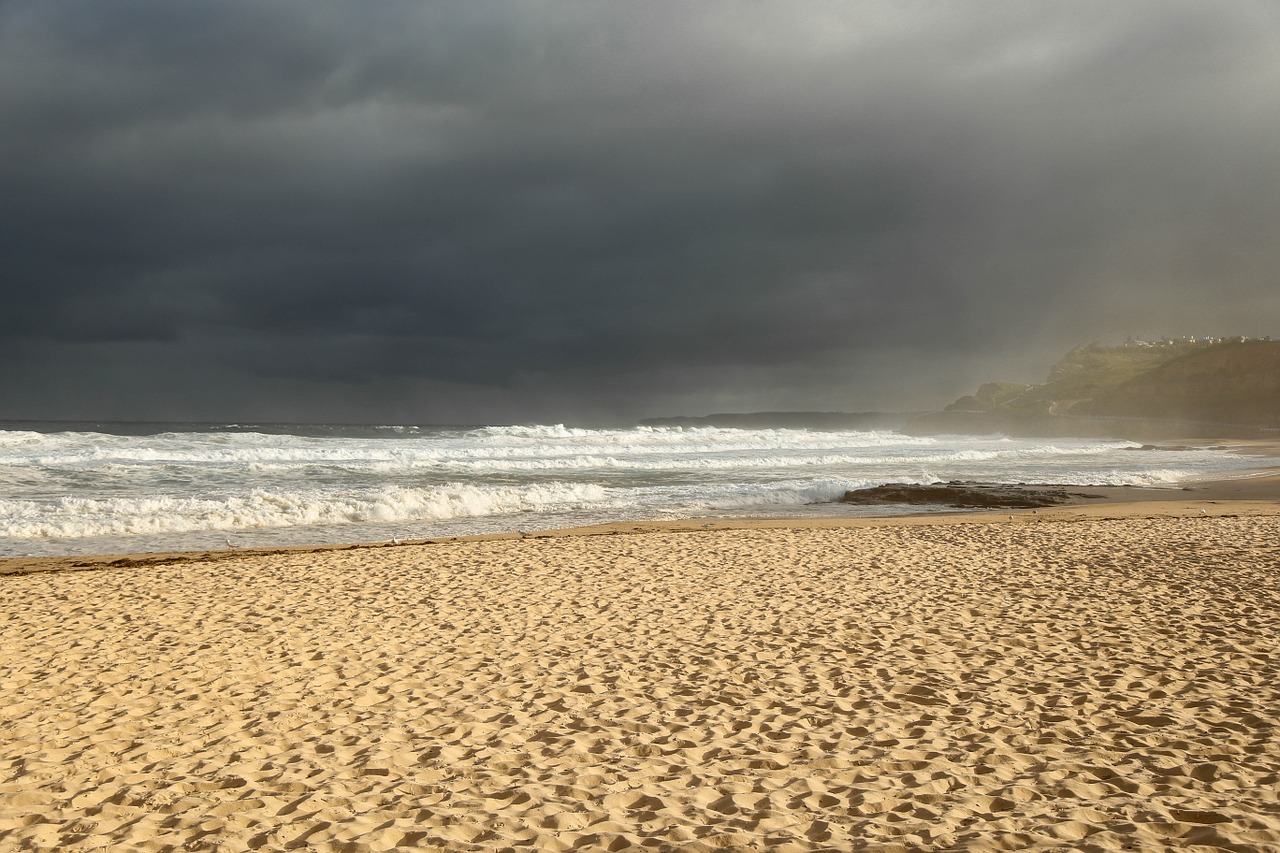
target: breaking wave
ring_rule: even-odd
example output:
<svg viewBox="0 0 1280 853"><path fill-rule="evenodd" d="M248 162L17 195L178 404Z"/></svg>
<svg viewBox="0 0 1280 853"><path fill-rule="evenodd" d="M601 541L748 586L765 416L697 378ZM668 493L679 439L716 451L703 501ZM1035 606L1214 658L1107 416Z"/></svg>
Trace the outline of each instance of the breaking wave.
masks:
<svg viewBox="0 0 1280 853"><path fill-rule="evenodd" d="M906 436L884 431L824 431L699 427L577 428L560 425L491 426L474 428L221 425L209 428L173 426L169 431L137 430L130 432L0 430L0 555L210 547L207 535L235 533L238 540L270 536L271 545L358 541L387 536L439 535L594 523L611 520L708 515L786 515L814 511L848 490L891 482L924 484L956 479L1006 483L1172 486L1191 476L1249 466L1250 461L1218 451L1133 454L1131 442Z"/></svg>
<svg viewBox="0 0 1280 853"><path fill-rule="evenodd" d="M257 490L218 499L167 496L116 498L63 497L51 503L0 500L0 517L7 518L6 536L39 538L65 538L185 532L197 530L235 531L299 526L448 520L515 513L559 512L609 504L607 490L594 485L560 483L498 488L462 484L424 489L390 488L367 494Z"/></svg>

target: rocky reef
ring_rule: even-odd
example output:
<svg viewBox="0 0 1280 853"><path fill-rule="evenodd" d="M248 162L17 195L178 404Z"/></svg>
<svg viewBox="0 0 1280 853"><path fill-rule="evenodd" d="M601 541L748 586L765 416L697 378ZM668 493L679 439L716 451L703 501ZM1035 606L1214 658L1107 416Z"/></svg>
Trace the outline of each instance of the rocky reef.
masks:
<svg viewBox="0 0 1280 853"><path fill-rule="evenodd" d="M1076 498L1089 499L1103 496L1070 491L1062 487L1047 485L1026 485L990 484L961 481L926 485L897 483L846 491L841 499L842 503L866 505L930 505L960 508L1035 508L1059 505Z"/></svg>

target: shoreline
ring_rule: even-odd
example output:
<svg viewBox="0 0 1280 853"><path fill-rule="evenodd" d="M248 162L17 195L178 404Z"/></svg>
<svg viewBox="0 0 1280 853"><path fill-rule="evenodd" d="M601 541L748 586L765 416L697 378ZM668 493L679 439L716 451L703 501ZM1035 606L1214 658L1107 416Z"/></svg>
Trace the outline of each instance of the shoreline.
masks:
<svg viewBox="0 0 1280 853"><path fill-rule="evenodd" d="M975 849L1271 849L1280 844L1280 760L1273 735L1280 725L1280 511L1274 475L1119 500L1042 509L848 519L641 523L433 544L117 558L97 566L115 571L50 571L0 577L0 742L0 835L22 850L257 850L378 851L411 847L463 851L652 849L781 851Z"/></svg>
<svg viewBox="0 0 1280 853"><path fill-rule="evenodd" d="M33 573L166 565L183 562L208 562L280 554L310 554L418 546L444 546L461 543L527 539L551 539L667 532L684 533L721 530L894 527L906 526L1065 521L1093 518L1152 518L1203 515L1280 515L1280 465L1266 465L1228 477L1217 476L1187 480L1181 486L1161 487L1127 486L1065 486L1061 488L1086 491L1089 497L1075 495L1060 505L1032 510L1015 508L909 511L898 514L866 516L699 518L652 520L625 520L575 527L408 539L398 542L368 542L252 548L0 558L0 577ZM1009 489L1037 488L1036 484L1019 484ZM1271 456L1279 452L1275 445L1267 444Z"/></svg>

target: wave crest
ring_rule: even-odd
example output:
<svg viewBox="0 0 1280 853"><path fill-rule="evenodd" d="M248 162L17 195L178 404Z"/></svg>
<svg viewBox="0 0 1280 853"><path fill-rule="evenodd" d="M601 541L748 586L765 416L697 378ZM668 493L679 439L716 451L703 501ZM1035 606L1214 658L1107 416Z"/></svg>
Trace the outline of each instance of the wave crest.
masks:
<svg viewBox="0 0 1280 853"><path fill-rule="evenodd" d="M371 493L354 495L341 491L286 491L261 489L220 499L166 496L113 498L64 498L51 502L0 500L0 535L16 538L69 538L187 532L202 530L226 531L300 526L446 520L522 513L561 512L604 506L610 502L609 491L595 484L551 483L504 487L459 484L421 489L390 487Z"/></svg>

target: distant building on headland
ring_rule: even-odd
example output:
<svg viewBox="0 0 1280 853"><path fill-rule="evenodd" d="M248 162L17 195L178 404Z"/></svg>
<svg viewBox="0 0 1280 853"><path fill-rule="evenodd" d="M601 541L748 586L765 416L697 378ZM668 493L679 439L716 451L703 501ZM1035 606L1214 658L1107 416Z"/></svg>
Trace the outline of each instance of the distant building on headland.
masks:
<svg viewBox="0 0 1280 853"><path fill-rule="evenodd" d="M1254 338L1243 336L1227 336L1223 337L1205 336L1201 337L1193 336L1184 336L1177 338L1165 338L1158 340L1151 340L1128 338L1123 346L1150 348L1184 346L1188 344L1210 345L1229 342L1242 343L1253 341L1271 341L1271 336L1264 336L1260 338Z"/></svg>

